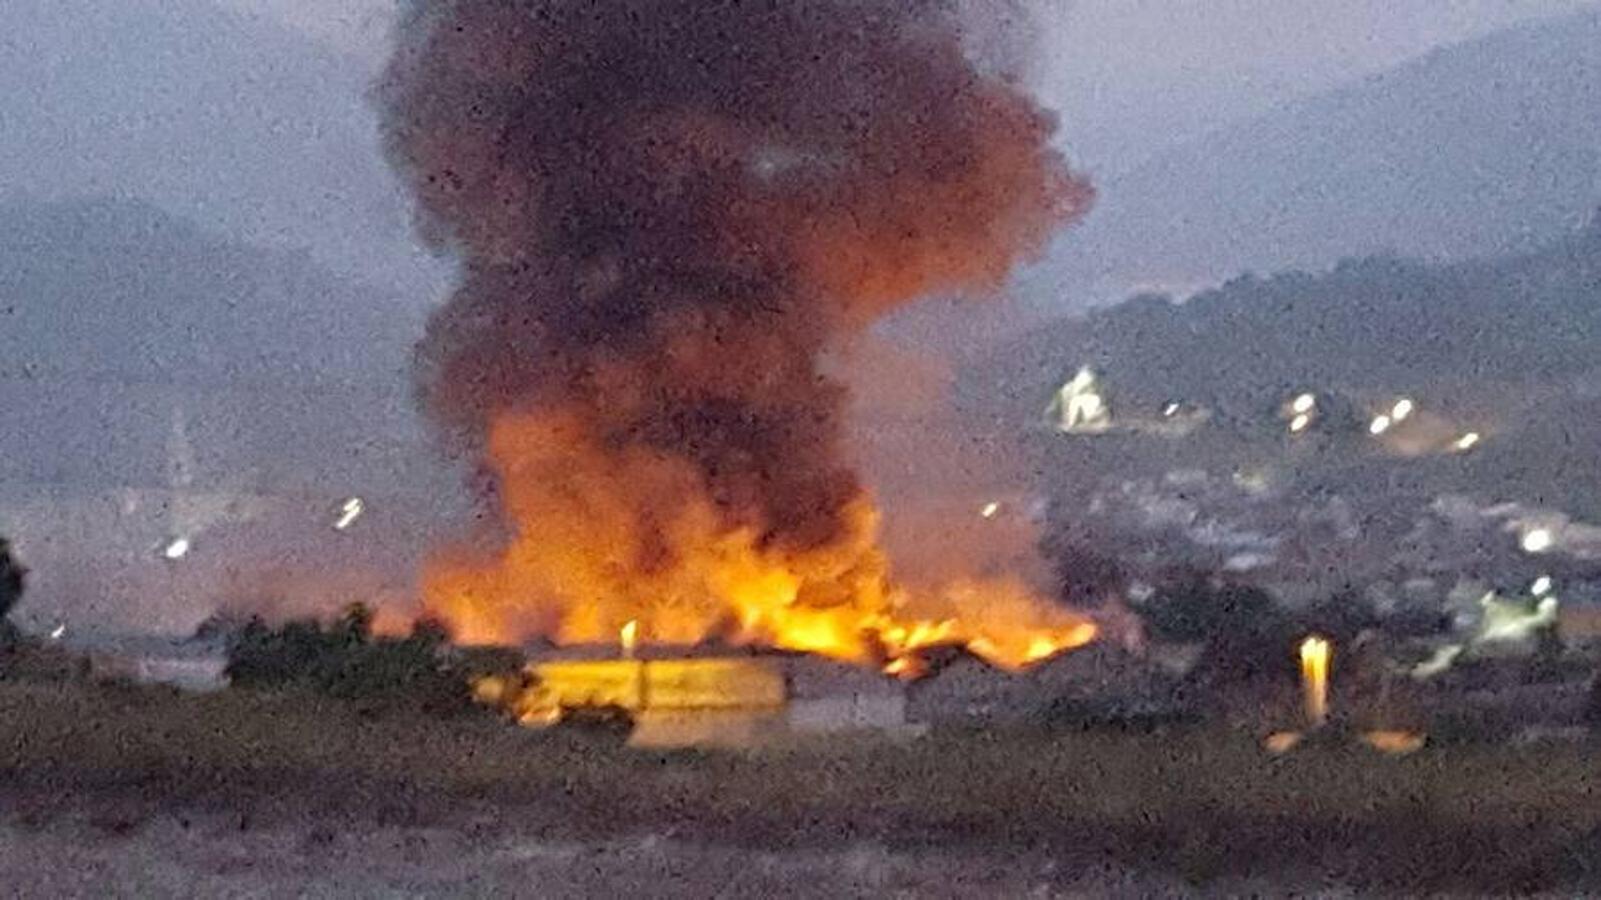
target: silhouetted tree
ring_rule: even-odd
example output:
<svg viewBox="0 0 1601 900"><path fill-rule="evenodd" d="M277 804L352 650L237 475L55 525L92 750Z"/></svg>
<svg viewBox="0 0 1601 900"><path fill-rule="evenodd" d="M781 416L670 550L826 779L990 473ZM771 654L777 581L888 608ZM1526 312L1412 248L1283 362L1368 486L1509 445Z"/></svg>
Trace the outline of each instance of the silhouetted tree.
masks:
<svg viewBox="0 0 1601 900"><path fill-rule="evenodd" d="M10 543L5 537L0 537L0 618L6 617L19 602L24 592L27 570L13 555Z"/></svg>
<svg viewBox="0 0 1601 900"><path fill-rule="evenodd" d="M332 633L350 645L367 643L371 636L374 615L371 609L363 603L357 602L347 605L332 629Z"/></svg>
<svg viewBox="0 0 1601 900"><path fill-rule="evenodd" d="M445 658L442 650L448 635L437 623L421 622L407 638L374 638L371 633L372 611L361 604L353 604L332 624L326 628L313 621L290 622L275 630L255 618L237 633L230 647L228 675L235 686L259 688L297 687L375 707L408 707L438 713L461 711L469 706L469 673Z"/></svg>

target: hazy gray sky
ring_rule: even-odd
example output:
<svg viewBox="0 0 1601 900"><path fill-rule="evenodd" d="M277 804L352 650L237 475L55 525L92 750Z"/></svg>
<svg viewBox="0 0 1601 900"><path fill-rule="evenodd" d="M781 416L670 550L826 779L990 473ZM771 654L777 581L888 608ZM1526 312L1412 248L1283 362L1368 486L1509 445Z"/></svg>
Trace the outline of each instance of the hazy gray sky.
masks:
<svg viewBox="0 0 1601 900"><path fill-rule="evenodd" d="M1593 0L1157 0L1024 0L1036 17L1031 41L1039 58L1036 75L1042 95L1064 114L1064 133L1072 149L1094 169L1117 170L1134 162L1165 136L1180 137L1388 67L1440 45L1457 42L1513 24L1593 5ZM236 10L273 17L376 64L384 56L387 25L397 0L215 0Z"/></svg>
<svg viewBox="0 0 1601 900"><path fill-rule="evenodd" d="M389 21L397 5L397 0L216 0L221 6L238 11L272 17L347 51L358 54L376 62L383 58Z"/></svg>
<svg viewBox="0 0 1601 900"><path fill-rule="evenodd" d="M1183 0L1038 0L1044 32L1038 39L1045 61L1038 75L1041 93L1062 112L1067 144L1093 168L1114 171L1131 165L1170 135L1182 137L1387 68L1437 47L1470 39L1510 25L1594 5L1594 0Z"/></svg>

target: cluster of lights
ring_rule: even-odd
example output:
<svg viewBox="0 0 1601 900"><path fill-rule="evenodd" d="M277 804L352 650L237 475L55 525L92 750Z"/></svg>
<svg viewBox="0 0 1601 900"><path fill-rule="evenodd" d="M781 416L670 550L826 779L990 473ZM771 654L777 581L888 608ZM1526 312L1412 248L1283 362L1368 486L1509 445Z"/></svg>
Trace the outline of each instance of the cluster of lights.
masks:
<svg viewBox="0 0 1601 900"><path fill-rule="evenodd" d="M1387 412L1378 415L1370 422L1369 433L1375 436L1380 436L1388 432L1395 426L1409 419L1416 410L1416 403L1409 398L1404 397L1397 400Z"/></svg>
<svg viewBox="0 0 1601 900"><path fill-rule="evenodd" d="M1307 430L1311 426L1317 403L1317 397L1311 393L1302 393L1293 399L1290 406L1292 417L1289 424L1289 429L1292 434L1298 434Z"/></svg>
<svg viewBox="0 0 1601 900"><path fill-rule="evenodd" d="M1372 437L1380 437L1389 433L1399 425L1413 418L1420 408L1413 398L1403 396L1396 399L1388 407L1368 421L1367 430ZM1311 392L1305 392L1294 396L1284 409L1290 435L1299 435L1309 430L1317 418L1319 397ZM1477 447L1483 440L1483 435L1475 430L1463 433L1450 443L1450 449L1455 452L1465 453ZM1169 405L1167 415L1171 415L1175 405Z"/></svg>

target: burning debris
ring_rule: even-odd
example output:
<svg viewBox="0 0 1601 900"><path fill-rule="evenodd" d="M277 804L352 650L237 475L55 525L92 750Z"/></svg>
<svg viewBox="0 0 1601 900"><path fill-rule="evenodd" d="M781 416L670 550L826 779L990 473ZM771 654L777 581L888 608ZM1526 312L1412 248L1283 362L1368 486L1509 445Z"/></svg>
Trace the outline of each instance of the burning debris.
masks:
<svg viewBox="0 0 1601 900"><path fill-rule="evenodd" d="M1087 208L1092 194L1050 144L1055 122L1012 82L979 69L965 53L956 5L935 0L798 0L781 4L710 4L694 0L617 5L527 0L413 2L382 91L390 151L418 196L425 234L463 257L463 284L432 322L418 354L421 394L430 414L485 467L505 530L493 542L436 553L424 572L425 605L466 642L752 642L910 670L917 647L957 642L998 663L1017 667L1091 640L1094 625L1036 595L1023 581L966 581L928 592L898 585L877 539L878 512L841 452L844 387L820 371L819 360L842 340L925 293L985 293Z"/></svg>

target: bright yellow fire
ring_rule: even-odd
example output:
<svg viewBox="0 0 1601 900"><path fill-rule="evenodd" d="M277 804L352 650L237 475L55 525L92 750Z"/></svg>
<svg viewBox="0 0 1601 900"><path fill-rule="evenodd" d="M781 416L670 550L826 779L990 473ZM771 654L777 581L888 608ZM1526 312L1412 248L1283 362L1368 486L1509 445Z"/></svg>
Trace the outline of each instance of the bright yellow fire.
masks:
<svg viewBox="0 0 1601 900"><path fill-rule="evenodd" d="M1328 680L1332 652L1330 643L1326 639L1314 635L1306 638L1300 645L1300 658L1305 712L1310 729L1325 724L1327 717Z"/></svg>
<svg viewBox="0 0 1601 900"><path fill-rule="evenodd" d="M1093 640L1096 630L1092 622L1037 595L1019 579L972 579L916 590L890 580L888 562L877 540L878 514L864 496L848 506L844 533L818 546L796 549L771 545L753 527L730 527L690 464L634 447L607 447L569 416L524 413L502 416L491 429L489 451L502 476L504 511L515 534L494 556L465 552L433 559L423 574L426 606L465 644L516 644L543 637L561 644L690 644L717 641L809 652L881 667L894 674L916 675L918 651L937 645L961 645L999 666L1018 669Z"/></svg>

